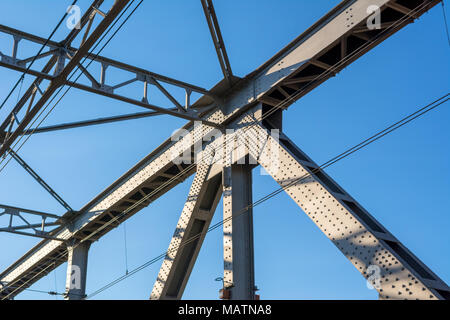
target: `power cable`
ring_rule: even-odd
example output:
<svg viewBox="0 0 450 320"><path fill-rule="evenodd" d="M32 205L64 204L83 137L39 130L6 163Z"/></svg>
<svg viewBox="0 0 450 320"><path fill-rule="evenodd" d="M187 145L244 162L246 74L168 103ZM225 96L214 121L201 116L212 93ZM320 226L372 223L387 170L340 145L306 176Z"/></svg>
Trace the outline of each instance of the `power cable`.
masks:
<svg viewBox="0 0 450 320"><path fill-rule="evenodd" d="M124 249L125 261L125 265L126 269L125 272L127 275L129 271L128 268L128 257L127 240L126 224L126 220L124 223L123 221L124 238Z"/></svg>

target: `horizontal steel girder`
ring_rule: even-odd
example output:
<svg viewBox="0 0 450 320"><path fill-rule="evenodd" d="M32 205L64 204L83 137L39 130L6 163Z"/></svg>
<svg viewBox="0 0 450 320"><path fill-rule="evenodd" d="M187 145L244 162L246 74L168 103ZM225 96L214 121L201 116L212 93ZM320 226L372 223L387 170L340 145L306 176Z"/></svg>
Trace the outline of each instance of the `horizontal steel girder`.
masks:
<svg viewBox="0 0 450 320"><path fill-rule="evenodd" d="M225 125L238 121L244 112L264 98L279 100L269 96L278 88L283 88L284 81L296 79L311 61L325 61L324 56L333 56L336 46L342 44L351 44L349 49L340 51L346 59L345 66L360 56L412 21L408 16L408 20L403 19L404 15L397 15L398 25L392 29L384 29L373 39L369 41L356 42L352 32L364 26L369 16L366 10L369 5L375 4L386 10L386 5L395 1L369 0L357 0L355 1L344 1L266 63L237 84L226 97L226 101L219 109L209 112L207 117L208 121ZM195 172L195 167L175 165L172 160L187 149L192 150L195 144L201 142L203 137L214 132L212 127L196 126L191 122L182 128L190 132L178 141L167 140L109 187L81 209L74 219L73 228L61 228L57 236L69 239L91 235L97 239ZM46 271L58 266L52 262L52 257L66 254L67 250L58 242L45 240L37 245L0 275L0 281L21 284L26 288L41 278L46 273L37 271L43 266L47 266ZM312 82L306 89L293 85L294 94L304 95L329 77L328 76ZM415 6L418 17L440 1L423 1ZM294 99L284 97L280 106L284 108L293 103ZM178 179L164 185L170 175L179 175ZM212 103L206 96L198 101L205 105ZM138 204L138 199L150 195L149 200ZM334 70L340 71L344 66L338 62ZM351 11L353 25L346 23ZM395 11L388 11L388 18L396 15ZM318 71L310 66L308 74L314 76L311 70ZM18 289L9 296L17 295L22 289ZM114 220L113 224L105 226L110 220ZM307 75L301 74L302 79ZM117 216L122 217L116 221Z"/></svg>

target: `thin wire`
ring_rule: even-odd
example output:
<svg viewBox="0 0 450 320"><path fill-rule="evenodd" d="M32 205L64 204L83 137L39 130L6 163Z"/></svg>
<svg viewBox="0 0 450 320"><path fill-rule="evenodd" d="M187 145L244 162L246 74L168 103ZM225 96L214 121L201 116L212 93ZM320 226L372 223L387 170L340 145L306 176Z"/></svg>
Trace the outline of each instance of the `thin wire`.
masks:
<svg viewBox="0 0 450 320"><path fill-rule="evenodd" d="M46 40L38 52L33 58L33 59L30 64L13 87L9 93L0 106L0 110L1 110L17 87L20 81L22 81L28 72L35 61L36 59L41 53L58 29L67 16L69 12L66 12L53 30L50 35ZM78 2L78 0L74 0L72 4L73 7Z"/></svg>
<svg viewBox="0 0 450 320"><path fill-rule="evenodd" d="M288 101L293 101L309 87L313 85L315 80L325 77L332 70L336 69L357 54L367 47L377 39L390 30L400 25L401 23L409 18L409 13L394 23L363 45L352 54L342 59L333 66L324 71L321 75L319 75L311 82L299 92L290 96L287 100L280 103L270 111L263 115L259 121L261 121L270 115L278 109L283 107ZM100 227L92 233L81 240L77 245L78 245L87 240L105 228L125 215L140 204L150 198L179 176L187 172L196 165L192 164L171 179L161 185L155 190L133 205L125 210L119 215L115 217L105 224ZM425 7L425 3L415 9L410 11L410 13L417 12ZM24 284L26 284L49 267L48 265L45 269L35 275ZM250 126L259 122L256 118L254 122L247 124ZM59 257L64 257L68 253L62 253ZM244 128L242 132L244 132L246 128ZM221 149L221 146L216 149Z"/></svg>
<svg viewBox="0 0 450 320"><path fill-rule="evenodd" d="M314 170L310 173L307 173L299 178L295 179L288 184L277 189L256 201L229 217L220 221L209 228L206 232L206 234L216 229L225 223L242 215L248 212L250 208L255 207L272 198L288 188L304 180L317 172L326 168L345 158L359 150L378 140L397 129L398 129L439 106L448 101L450 98L446 98L449 94L446 95L435 101L441 101L437 104L431 103L426 107L422 108L374 135L371 138L367 139L326 162ZM150 260L133 270L128 274L120 277L109 283L86 297L88 299L93 297L104 291L134 274L155 263L165 257L172 252L176 251L201 237L202 233L189 238L184 242L174 248L170 249Z"/></svg>
<svg viewBox="0 0 450 320"><path fill-rule="evenodd" d="M442 6L443 16L445 27L446 32L449 46L450 46L450 38L449 29L448 25L447 20L445 9L444 0L442 0Z"/></svg>

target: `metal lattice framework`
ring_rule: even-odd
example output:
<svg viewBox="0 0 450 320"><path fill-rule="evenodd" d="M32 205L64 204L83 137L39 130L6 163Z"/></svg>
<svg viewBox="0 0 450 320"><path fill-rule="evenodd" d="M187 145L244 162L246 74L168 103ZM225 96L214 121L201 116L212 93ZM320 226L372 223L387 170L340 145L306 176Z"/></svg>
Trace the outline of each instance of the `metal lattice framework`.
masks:
<svg viewBox="0 0 450 320"><path fill-rule="evenodd" d="M68 262L66 299L85 298L87 255L91 244L195 173L189 194L151 294L150 299L180 299L187 283L218 203L222 196L224 204L224 254L223 299L255 299L252 210L252 169L260 164L348 259L363 276L369 279L374 265L380 272L381 281L377 289L381 299L450 299L450 288L287 137L282 128L283 110L436 5L440 0L345 0L260 67L242 79L233 75L212 1L200 0L216 51L224 79L213 88L209 90L96 54L91 51L95 45L126 9L130 1L116 0L110 8L103 8L103 1L95 0L80 20L80 29L73 29L63 41L57 42L1 25L0 34L13 37L11 55L0 52L0 66L33 76L35 80L0 124L0 156L13 158L45 188L67 211L63 216L3 205L1 215L10 215L10 223L0 231L39 237L43 240L0 274L0 297L10 300L63 263ZM14 150L20 138L31 134L154 116L163 114L189 120L178 140L168 139L78 211L73 210ZM34 120L61 87L69 87L129 103L149 110L143 112L43 127L32 126ZM174 106L168 107L152 105L147 86L155 86ZM24 41L44 46L44 50L37 56L21 58L20 44ZM142 95L131 97L118 94L116 90L136 82L142 83ZM380 9L380 24L374 29L367 24L373 14L368 8L374 5ZM110 83L107 72L113 68L119 70L123 80L118 83ZM185 101L178 101L170 91L174 87L185 90ZM86 62L98 65L101 72L97 77L82 64ZM43 69L37 69L30 65L35 60L45 61ZM76 71L88 84L82 84L71 78ZM192 104L190 97L193 92L201 94L201 98ZM41 218L41 223L29 223L28 215ZM75 39L81 39L79 48L71 46ZM17 218L26 224L17 225ZM93 19L101 19L96 25Z"/></svg>

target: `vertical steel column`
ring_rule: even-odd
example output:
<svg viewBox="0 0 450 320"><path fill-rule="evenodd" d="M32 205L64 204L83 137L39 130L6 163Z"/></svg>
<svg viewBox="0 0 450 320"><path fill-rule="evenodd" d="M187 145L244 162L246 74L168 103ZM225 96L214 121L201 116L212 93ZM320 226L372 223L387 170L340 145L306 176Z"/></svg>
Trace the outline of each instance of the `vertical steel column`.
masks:
<svg viewBox="0 0 450 320"><path fill-rule="evenodd" d="M66 287L65 300L80 300L84 298L86 294L86 285L87 271L88 253L91 243L87 241L79 244L68 245L68 261L66 283Z"/></svg>
<svg viewBox="0 0 450 320"><path fill-rule="evenodd" d="M253 232L253 209L246 207L252 203L252 167L248 165L227 165L224 169L223 175L224 179L223 213L224 217L224 276L223 280L224 286L224 299L241 300L255 300L254 261Z"/></svg>

